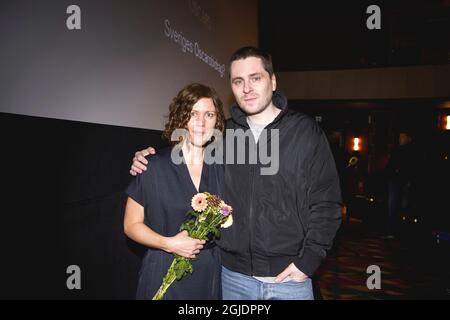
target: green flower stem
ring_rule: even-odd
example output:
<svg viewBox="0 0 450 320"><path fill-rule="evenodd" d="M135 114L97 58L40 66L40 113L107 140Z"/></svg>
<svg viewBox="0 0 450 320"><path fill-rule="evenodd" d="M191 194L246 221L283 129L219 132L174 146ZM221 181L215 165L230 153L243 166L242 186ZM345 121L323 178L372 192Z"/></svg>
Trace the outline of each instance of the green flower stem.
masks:
<svg viewBox="0 0 450 320"><path fill-rule="evenodd" d="M178 262L178 257L172 261L172 263L163 279L163 283L162 284L156 293L153 297L152 300L162 300L164 295L169 287L176 279L176 275L174 270L175 266Z"/></svg>
<svg viewBox="0 0 450 320"><path fill-rule="evenodd" d="M193 231L189 233L192 238L200 239L202 239L198 236L204 232L199 228L203 227L203 223L198 220L198 218L197 217L196 225ZM207 216L209 213L210 209L209 206L206 210L205 215Z"/></svg>
<svg viewBox="0 0 450 320"><path fill-rule="evenodd" d="M222 217L218 215L211 221L211 223L199 234L200 238L202 238L208 234L211 230L210 229L211 226L215 226L221 221ZM221 219L218 219L219 218Z"/></svg>
<svg viewBox="0 0 450 320"><path fill-rule="evenodd" d="M155 300L162 300L166 292L172 283L176 280L180 280L188 274L193 272L193 268L190 259L176 255L164 278L160 287L152 299ZM199 215L196 215L196 220L194 224L190 223L182 225L182 229L186 230L191 237L197 239L203 239L211 232L215 232L217 228L219 228L224 218L222 214L215 212L213 208L208 207L204 213L205 218L210 222L207 225L205 220L199 222ZM208 216L212 214L212 217Z"/></svg>

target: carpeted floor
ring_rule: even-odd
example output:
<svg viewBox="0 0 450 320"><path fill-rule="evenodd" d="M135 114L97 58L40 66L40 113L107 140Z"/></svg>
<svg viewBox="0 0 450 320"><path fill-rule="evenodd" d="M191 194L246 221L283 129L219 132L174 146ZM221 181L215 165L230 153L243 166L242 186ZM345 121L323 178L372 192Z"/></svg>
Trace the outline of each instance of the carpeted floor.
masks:
<svg viewBox="0 0 450 320"><path fill-rule="evenodd" d="M414 234L406 235L392 239L385 239L378 233L365 227L360 221L351 220L341 227L332 250L318 271L315 280L319 287L319 298L328 300L333 299L345 300L402 299L450 299L450 280L448 258L450 251L444 250L430 241L421 239ZM381 288L369 290L366 283L371 274L365 272L370 265L377 265L381 271Z"/></svg>

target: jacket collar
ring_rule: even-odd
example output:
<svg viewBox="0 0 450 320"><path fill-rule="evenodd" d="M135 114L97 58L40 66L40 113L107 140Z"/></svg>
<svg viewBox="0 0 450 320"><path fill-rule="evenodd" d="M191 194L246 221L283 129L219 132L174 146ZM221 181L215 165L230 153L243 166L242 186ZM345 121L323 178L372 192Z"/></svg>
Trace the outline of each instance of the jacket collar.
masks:
<svg viewBox="0 0 450 320"><path fill-rule="evenodd" d="M288 101L285 95L278 90L273 92L272 101L274 105L278 108L282 110L272 123L278 122L284 115L288 110ZM234 122L235 122L241 126L249 128L246 120L247 114L241 109L236 102L231 108L231 116Z"/></svg>

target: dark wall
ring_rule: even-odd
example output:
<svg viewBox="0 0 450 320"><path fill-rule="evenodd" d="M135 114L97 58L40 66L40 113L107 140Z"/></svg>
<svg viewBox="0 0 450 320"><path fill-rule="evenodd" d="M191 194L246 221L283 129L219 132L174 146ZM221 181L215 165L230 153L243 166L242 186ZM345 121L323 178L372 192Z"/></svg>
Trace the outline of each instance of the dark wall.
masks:
<svg viewBox="0 0 450 320"><path fill-rule="evenodd" d="M448 60L450 29L450 8L448 1L440 0L394 0L299 1L283 0L276 1L260 0L259 13L260 46L272 53L275 71L326 70L416 65L447 64ZM369 30L366 25L366 21L370 15L365 12L370 5L378 5L381 12L381 30Z"/></svg>
<svg viewBox="0 0 450 320"><path fill-rule="evenodd" d="M449 114L448 109L443 109L440 99L402 99L359 101L317 101L290 101L291 107L314 117L321 116L320 125L328 135L342 181L344 201L350 202L356 194L374 196L381 209L377 213L381 223L387 213L387 178L385 170L389 155L398 144L398 136L400 132L408 132L412 135L415 148L415 157L410 159L411 165L415 168L413 176L414 183L411 199L411 216L418 217L425 236L430 236L432 230L441 230L450 231L450 215L448 215L448 198L450 175L450 131L443 130L439 123L439 115ZM356 153L351 150L351 139L357 136L363 139L362 151ZM357 155L359 159L357 166L348 167L348 161L352 155Z"/></svg>
<svg viewBox="0 0 450 320"><path fill-rule="evenodd" d="M1 254L0 273L0 298L61 298L106 299L110 298L133 299L139 266L143 248L129 240L123 233L122 223L126 197L123 191L131 179L128 171L134 152L150 145L158 148L165 144L160 138L161 132L156 131L16 115L0 113L0 132L2 151L0 170L3 188L2 193L3 204L1 212L0 250ZM66 287L66 268L70 265L78 265L81 269L81 290L68 291Z"/></svg>

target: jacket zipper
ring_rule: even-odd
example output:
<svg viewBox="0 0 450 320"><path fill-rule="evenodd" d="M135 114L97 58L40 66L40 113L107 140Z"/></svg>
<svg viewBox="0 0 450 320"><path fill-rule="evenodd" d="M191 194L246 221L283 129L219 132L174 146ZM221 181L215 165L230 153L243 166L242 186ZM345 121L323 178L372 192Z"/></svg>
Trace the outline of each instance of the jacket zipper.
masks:
<svg viewBox="0 0 450 320"><path fill-rule="evenodd" d="M253 208L254 188L254 168L252 165L250 170L251 186L250 203L249 220L249 224L248 222L249 228L249 249L250 257L251 275L253 275L253 259L252 246L253 232L252 228Z"/></svg>
<svg viewBox="0 0 450 320"><path fill-rule="evenodd" d="M249 235L250 233L249 242L250 266L251 266L251 274L253 277L253 260L252 245L253 233L252 229L253 209L254 187L255 165L252 165L250 169L250 176L251 188L250 201L249 222ZM271 123L264 128L264 130L269 130L269 129L274 127L276 123L280 121L280 119L277 120L279 121L273 122ZM258 155L259 143L259 138L256 144L256 154ZM258 156L257 157L257 165L259 160ZM250 129L249 127L246 129ZM267 144L269 141L268 139Z"/></svg>

